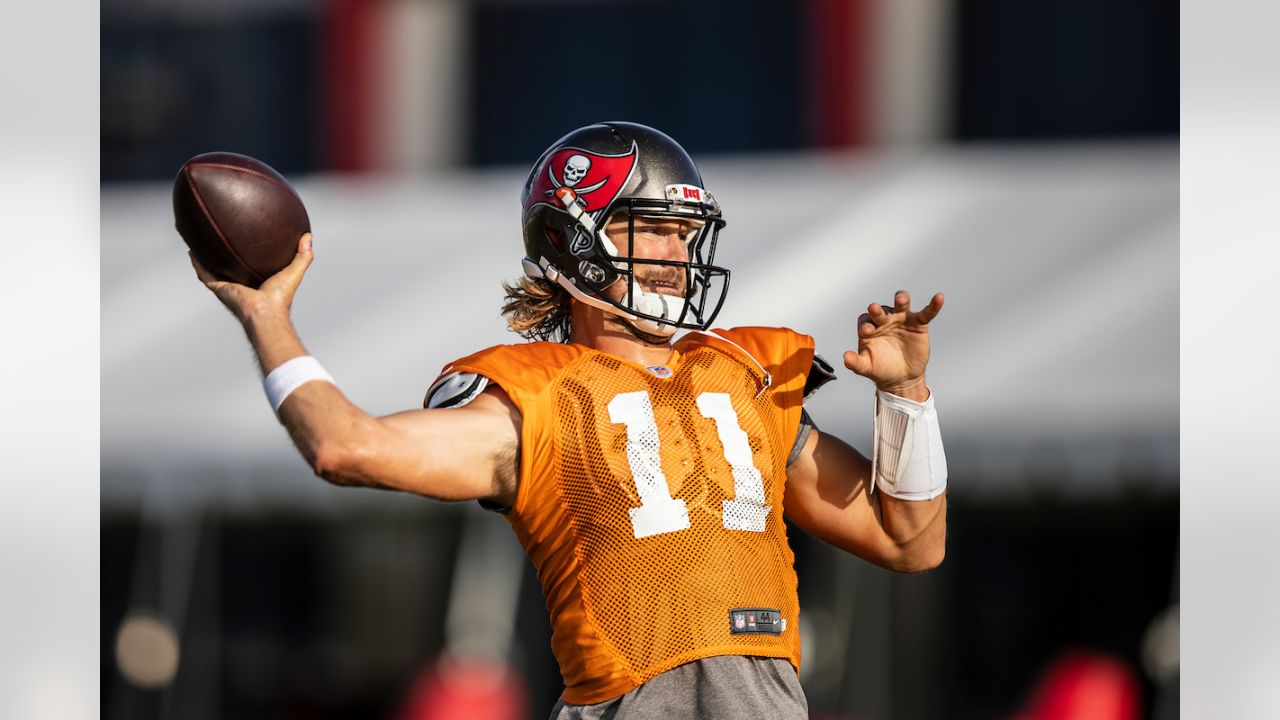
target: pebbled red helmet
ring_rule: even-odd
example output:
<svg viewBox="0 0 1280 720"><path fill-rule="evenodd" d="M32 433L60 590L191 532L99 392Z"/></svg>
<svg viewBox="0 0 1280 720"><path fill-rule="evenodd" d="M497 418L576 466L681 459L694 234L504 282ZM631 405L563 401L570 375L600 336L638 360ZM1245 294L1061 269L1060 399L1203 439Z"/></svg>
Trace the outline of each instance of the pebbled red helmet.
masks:
<svg viewBox="0 0 1280 720"><path fill-rule="evenodd" d="M606 122L578 128L558 140L536 161L524 186L522 196L522 219L526 256L523 263L526 275L555 281L578 300L620 316L643 333L668 337L679 328L707 329L722 306L728 287L729 271L712 263L719 231L725 224L719 205L703 185L699 171L688 153L670 137L648 126L627 122ZM691 220L695 229L687 238L688 262L634 258L634 217L673 217ZM685 275L684 297L647 292L637 285L635 271L637 265L660 265L676 268ZM629 218L627 243L621 248L604 235L605 223L620 213ZM620 300L611 299L604 291L619 281L627 283Z"/></svg>

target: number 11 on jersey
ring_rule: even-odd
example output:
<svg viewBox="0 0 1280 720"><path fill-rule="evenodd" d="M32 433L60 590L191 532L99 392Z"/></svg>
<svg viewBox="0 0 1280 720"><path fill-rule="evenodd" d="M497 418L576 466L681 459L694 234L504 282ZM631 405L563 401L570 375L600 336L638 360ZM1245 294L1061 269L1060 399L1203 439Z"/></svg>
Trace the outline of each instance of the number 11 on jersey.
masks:
<svg viewBox="0 0 1280 720"><path fill-rule="evenodd" d="M661 466L659 434L650 398L646 390L617 394L608 405L611 422L625 425L627 433L626 454L641 505L629 510L635 537L640 538L690 528L688 511L684 500L673 498ZM763 479L759 469L755 467L747 435L741 427L727 393L707 393L698 395L697 405L702 415L715 423L724 455L733 475L735 498L723 501L722 524L728 529L763 533L770 506L765 506Z"/></svg>
<svg viewBox="0 0 1280 720"><path fill-rule="evenodd" d="M658 430L650 398L646 391L619 393L608 405L611 422L625 424L627 435L626 452L634 483L641 500L641 506L629 510L635 537L640 538L690 528L688 511L684 500L672 498L667 481L661 467Z"/></svg>

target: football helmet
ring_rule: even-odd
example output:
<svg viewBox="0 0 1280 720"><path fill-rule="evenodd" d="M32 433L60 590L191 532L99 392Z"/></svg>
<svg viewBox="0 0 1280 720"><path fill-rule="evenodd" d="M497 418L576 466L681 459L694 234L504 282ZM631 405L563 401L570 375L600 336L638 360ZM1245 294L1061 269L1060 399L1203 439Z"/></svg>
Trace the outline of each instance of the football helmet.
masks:
<svg viewBox="0 0 1280 720"><path fill-rule="evenodd" d="M713 265L718 232L726 225L717 201L703 186L701 175L690 156L670 137L650 127L630 122L605 122L576 129L549 146L534 165L522 191L522 220L526 255L523 264L526 275L545 278L560 285L576 299L621 317L642 333L666 337L681 328L708 329L722 305L728 288L729 270ZM635 219L639 217L686 219L692 229L685 238L688 254L685 260L635 258ZM683 296L644 291L638 282L636 269L647 265L672 267L684 275ZM624 243L615 243L604 232L606 222L626 216L628 232ZM625 283L620 299L615 287L610 294L605 291L619 281Z"/></svg>

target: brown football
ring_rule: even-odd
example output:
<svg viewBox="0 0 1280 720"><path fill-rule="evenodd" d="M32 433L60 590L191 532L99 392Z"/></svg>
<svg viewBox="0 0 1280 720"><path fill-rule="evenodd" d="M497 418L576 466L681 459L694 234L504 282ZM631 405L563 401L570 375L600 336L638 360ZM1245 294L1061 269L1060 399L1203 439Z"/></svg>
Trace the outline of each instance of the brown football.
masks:
<svg viewBox="0 0 1280 720"><path fill-rule="evenodd" d="M229 152L215 152L197 155L183 165L174 182L173 199L176 228L199 262L217 277L257 288L266 279L288 265L295 256L299 237L310 230L309 218L299 195L278 172L255 158Z"/></svg>

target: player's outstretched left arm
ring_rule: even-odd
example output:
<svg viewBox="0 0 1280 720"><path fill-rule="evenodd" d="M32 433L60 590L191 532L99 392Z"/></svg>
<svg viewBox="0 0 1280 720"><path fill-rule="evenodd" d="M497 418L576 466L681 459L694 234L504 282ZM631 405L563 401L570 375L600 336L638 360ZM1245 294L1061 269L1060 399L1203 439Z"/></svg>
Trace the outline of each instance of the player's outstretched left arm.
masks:
<svg viewBox="0 0 1280 720"><path fill-rule="evenodd" d="M928 326L943 307L944 297L939 293L920 311L910 310L910 294L899 290L891 307L873 303L857 322L858 348L843 355L848 369L875 382L878 395L877 434L879 468L874 468L870 460L839 439L818 431L811 433L798 459L789 467L785 506L788 517L809 533L883 567L904 572L927 570L940 564L945 554L946 508L945 483L946 470L924 373L930 356ZM873 471L878 477L879 491L873 493Z"/></svg>

